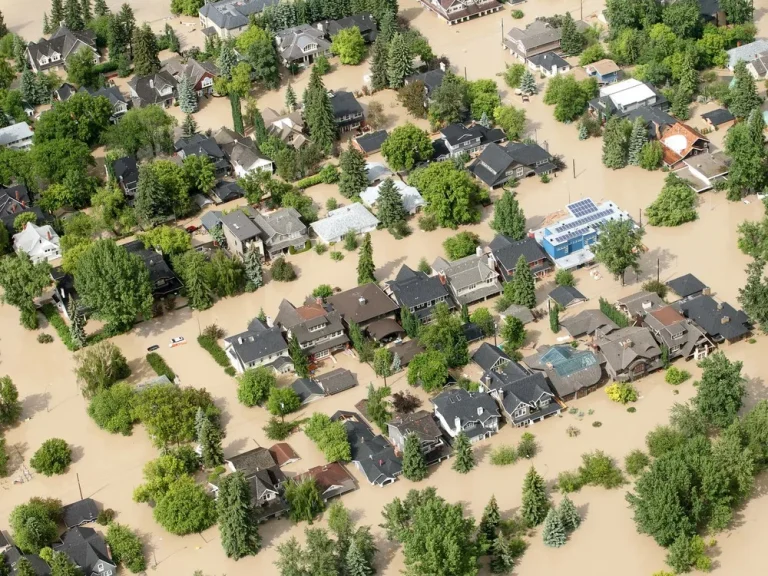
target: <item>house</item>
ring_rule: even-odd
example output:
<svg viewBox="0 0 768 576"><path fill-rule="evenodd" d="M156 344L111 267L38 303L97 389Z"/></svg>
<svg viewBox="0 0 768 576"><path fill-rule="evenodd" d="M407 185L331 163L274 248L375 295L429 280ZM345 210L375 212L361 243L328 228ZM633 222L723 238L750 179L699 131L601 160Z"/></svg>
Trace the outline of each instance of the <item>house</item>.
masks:
<svg viewBox="0 0 768 576"><path fill-rule="evenodd" d="M117 574L117 562L112 560L109 548L101 535L91 528L79 526L68 529L61 537L60 543L53 546L54 551L66 554L79 569L83 573L93 576L94 574L107 576Z"/></svg>
<svg viewBox="0 0 768 576"><path fill-rule="evenodd" d="M343 30L357 27L361 34L366 44L372 44L375 40L378 34L377 24L372 14L368 13L359 13L336 20L327 20L316 24L318 30L325 32L330 39Z"/></svg>
<svg viewBox="0 0 768 576"><path fill-rule="evenodd" d="M765 79L768 75L768 50L757 55L753 60L746 64L747 70L755 80L760 80Z"/></svg>
<svg viewBox="0 0 768 576"><path fill-rule="evenodd" d="M651 330L661 346L667 346L669 361L678 358L699 360L704 358L714 349L714 345L700 329L690 320L685 318L672 306L665 306L646 315L644 319L644 325Z"/></svg>
<svg viewBox="0 0 768 576"><path fill-rule="evenodd" d="M214 185L211 194L216 204L220 204L229 202L245 196L245 192L241 186L235 181L219 180Z"/></svg>
<svg viewBox="0 0 768 576"><path fill-rule="evenodd" d="M306 24L301 24L277 32L275 38L278 54L284 66L307 66L312 64L318 56L329 56L331 43L325 39L325 35L322 29Z"/></svg>
<svg viewBox="0 0 768 576"><path fill-rule="evenodd" d="M412 359L416 356L426 351L426 349L416 339L396 343L389 347L393 357L397 356L402 370L412 361Z"/></svg>
<svg viewBox="0 0 768 576"><path fill-rule="evenodd" d="M379 131L370 132L357 137L353 141L353 145L366 156L380 151L383 144L388 136L388 132L385 130L377 130Z"/></svg>
<svg viewBox="0 0 768 576"><path fill-rule="evenodd" d="M699 0L700 16L705 24L713 24L716 26L725 26L727 21L725 11L720 8L720 0Z"/></svg>
<svg viewBox="0 0 768 576"><path fill-rule="evenodd" d="M478 341L486 337L485 333L484 333L482 328L478 324L471 322L464 322L461 327L462 332L468 344Z"/></svg>
<svg viewBox="0 0 768 576"><path fill-rule="evenodd" d="M32 222L27 222L23 231L13 236L13 246L16 253L25 253L29 256L33 263L55 260L61 256L60 238L51 225L45 225L39 226Z"/></svg>
<svg viewBox="0 0 768 576"><path fill-rule="evenodd" d="M218 2L205 3L199 10L199 18L203 34L207 36L216 35L223 39L237 37L248 28L251 16L257 17L267 6L275 6L279 0L223 0Z"/></svg>
<svg viewBox="0 0 768 576"><path fill-rule="evenodd" d="M385 164L368 162L365 166L366 174L368 182L373 185L393 176L393 172Z"/></svg>
<svg viewBox="0 0 768 576"><path fill-rule="evenodd" d="M352 92L342 91L329 93L330 100L336 125L341 133L355 130L363 126L364 120L364 115L363 108L357 100Z"/></svg>
<svg viewBox="0 0 768 576"><path fill-rule="evenodd" d="M498 431L501 417L498 406L492 397L484 392L469 392L461 388L451 388L443 391L431 399L434 409L434 414L443 429L451 439L455 438L460 432L464 432L472 443L489 437Z"/></svg>
<svg viewBox="0 0 768 576"><path fill-rule="evenodd" d="M62 509L63 519L64 525L68 528L72 528L96 521L99 514L98 508L95 502L90 498L86 498L65 506Z"/></svg>
<svg viewBox="0 0 768 576"><path fill-rule="evenodd" d="M153 104L158 104L164 108L168 108L172 106L176 97L177 81L169 72L162 70L147 76L135 76L131 78L128 84L133 105L140 108Z"/></svg>
<svg viewBox="0 0 768 576"><path fill-rule="evenodd" d="M19 572L15 569L20 558L25 558L32 566L33 570L32 574L36 576L51 576L51 571L49 566L38 554L24 554L15 546L9 546L0 556L0 560L10 567L10 576L19 576Z"/></svg>
<svg viewBox="0 0 768 576"><path fill-rule="evenodd" d="M406 184L398 179L394 179L393 182L395 187L401 196L404 210L410 215L416 214L426 203L422 196L415 187ZM378 185L366 188L360 195L361 200L366 207L373 208L376 204L378 200L383 182L380 182Z"/></svg>
<svg viewBox="0 0 768 576"><path fill-rule="evenodd" d="M282 300L279 306L278 314L275 319L275 323L288 332L289 336L295 336L301 348L312 362L329 358L333 353L347 348L349 339L345 333L340 314L334 311L327 310L321 303L308 303L296 309L288 300Z"/></svg>
<svg viewBox="0 0 768 576"><path fill-rule="evenodd" d="M651 311L664 307L666 303L656 293L643 290L618 300L616 304L617 308L632 320L641 319Z"/></svg>
<svg viewBox="0 0 768 576"><path fill-rule="evenodd" d="M481 386L494 398L498 401L506 420L514 426L527 426L550 416L560 413L562 407L557 401L548 384L545 376L540 372L532 372L519 363L512 361L510 357L496 346L485 343L472 355L472 359L483 371Z"/></svg>
<svg viewBox="0 0 768 576"><path fill-rule="evenodd" d="M693 320L714 343L732 343L742 339L749 335L751 330L751 323L745 312L733 308L730 304L717 301L708 294L704 294L682 301L675 302L673 306L688 319Z"/></svg>
<svg viewBox="0 0 768 576"><path fill-rule="evenodd" d="M501 294L502 287L499 281L499 274L495 269L495 261L490 255L482 254L478 247L480 253L449 262L439 257L432 263L432 268L440 278L441 282L447 283L453 298L459 305L470 304Z"/></svg>
<svg viewBox="0 0 768 576"><path fill-rule="evenodd" d="M501 10L502 4L496 0L471 0L467 1L455 0L419 0L422 5L444 20L450 25L468 20L472 18L486 15Z"/></svg>
<svg viewBox="0 0 768 576"><path fill-rule="evenodd" d="M278 466L282 468L283 466L294 463L300 459L298 455L288 443L284 442L278 442L268 449L271 455Z"/></svg>
<svg viewBox="0 0 768 576"><path fill-rule="evenodd" d="M335 395L352 388L358 385L356 377L351 371L341 368L337 368L321 375L316 376L315 380L320 386L326 396L330 396Z"/></svg>
<svg viewBox="0 0 768 576"><path fill-rule="evenodd" d="M406 265L402 265L394 280L386 282L386 289L398 307L407 309L418 318L421 323L428 323L431 319L434 312L434 307L439 303L445 303L451 310L457 307L446 285L439 276L430 276L419 270L415 271Z"/></svg>
<svg viewBox="0 0 768 576"><path fill-rule="evenodd" d="M755 41L735 47L726 51L728 56L727 68L733 73L736 65L739 61L743 61L747 63L751 62L764 54L768 49L768 40L755 40Z"/></svg>
<svg viewBox="0 0 768 576"><path fill-rule="evenodd" d="M95 34L89 30L73 31L62 25L47 40L42 38L37 42L31 42L26 46L25 57L33 72L37 73L62 66L66 67L66 61L72 56L84 48L92 51L94 63L99 64L99 53L97 47Z"/></svg>
<svg viewBox="0 0 768 576"><path fill-rule="evenodd" d="M404 81L406 85L419 81L423 83L424 87L424 99L425 107L427 107L434 93L441 85L446 73L444 67L441 63L441 67L436 69L414 74L410 76L406 77Z"/></svg>
<svg viewBox="0 0 768 576"><path fill-rule="evenodd" d="M116 180L126 197L130 200L134 198L137 190L139 173L136 156L129 155L121 157L115 160L112 165L112 171Z"/></svg>
<svg viewBox="0 0 768 576"><path fill-rule="evenodd" d="M243 373L245 370L261 366L271 367L278 375L292 370L293 366L285 339L280 328L276 326L271 327L258 319L254 319L249 325L246 331L224 339L225 343L225 351L232 365L238 373Z"/></svg>
<svg viewBox="0 0 768 576"><path fill-rule="evenodd" d="M312 378L300 378L292 382L290 386L300 399L301 405L305 405L325 397L325 392L321 386Z"/></svg>
<svg viewBox="0 0 768 576"><path fill-rule="evenodd" d="M177 295L183 287L182 283L164 259L162 255L155 251L146 249L141 240L135 240L122 245L128 252L134 254L142 259L149 273L150 281L152 288L153 296L157 299L172 295Z"/></svg>
<svg viewBox="0 0 768 576"><path fill-rule="evenodd" d="M477 159L470 165L470 171L491 189L501 186L510 180L539 175L550 174L556 171L557 167L553 161L553 156L546 150L535 143L508 142L504 147L494 143L488 144Z"/></svg>
<svg viewBox="0 0 768 576"><path fill-rule="evenodd" d="M329 211L325 217L309 225L310 227L323 243L329 244L341 241L346 234L351 233L358 235L373 231L377 228L380 221L360 203L351 203L351 204Z"/></svg>
<svg viewBox="0 0 768 576"><path fill-rule="evenodd" d="M409 414L396 414L389 423L387 435L398 453L404 453L406 438L411 434L415 434L419 440L422 452L428 465L434 464L446 459L450 456L450 450L445 441L433 414L425 410L418 410Z"/></svg>
<svg viewBox="0 0 768 576"><path fill-rule="evenodd" d="M333 462L308 469L305 473L299 475L295 478L299 482L309 478L314 479L319 489L323 501L327 503L331 498L339 496L357 489L357 486L353 477L340 462Z"/></svg>
<svg viewBox="0 0 768 576"><path fill-rule="evenodd" d="M377 341L388 340L403 334L403 328L394 320L399 307L387 294L384 290L374 283L368 283L333 295L327 298L327 302L336 312L340 313L345 323L349 328L351 322L355 323Z"/></svg>
<svg viewBox="0 0 768 576"><path fill-rule="evenodd" d="M579 290L572 286L557 286L549 293L548 298L554 302L558 306L564 309L577 304L584 302L588 300Z"/></svg>
<svg viewBox="0 0 768 576"><path fill-rule="evenodd" d="M724 108L719 108L709 112L701 114L701 117L711 128L716 130L721 128L726 130L735 124L736 119L730 111Z"/></svg>
<svg viewBox="0 0 768 576"><path fill-rule="evenodd" d="M586 336L600 336L608 334L619 329L618 325L609 318L600 310L583 310L577 314L560 320L560 324L572 338L576 339Z"/></svg>
<svg viewBox="0 0 768 576"><path fill-rule="evenodd" d="M676 293L681 300L689 299L704 294L709 294L709 290L707 286L692 274L685 274L685 275L669 280L666 284L672 291Z"/></svg>
<svg viewBox="0 0 768 576"><path fill-rule="evenodd" d="M530 56L527 62L528 67L531 71L545 76L551 78L559 74L567 73L571 69L571 65L564 59L555 53L550 51Z"/></svg>
<svg viewBox="0 0 768 576"><path fill-rule="evenodd" d="M600 354L601 362L605 364L606 371L613 380L621 382L632 381L646 374L663 367L662 354L650 330L646 327L630 326L599 337L594 340L593 346Z"/></svg>
<svg viewBox="0 0 768 576"><path fill-rule="evenodd" d="M485 127L480 124L474 124L468 127L460 123L454 123L448 125L441 129L442 143L447 150L447 157L453 157L461 155L465 153L472 155L482 152L488 144L503 142L506 138L503 131L495 128L491 129Z"/></svg>
<svg viewBox="0 0 768 576"><path fill-rule="evenodd" d="M641 106L626 113L623 117L631 123L635 122L637 118L641 118L647 129L647 136L649 140L659 139L664 130L678 122L679 121L660 107L652 106Z"/></svg>
<svg viewBox="0 0 768 576"><path fill-rule="evenodd" d="M125 97L116 86L109 86L94 90L83 87L77 92L85 92L89 94L94 98L103 97L109 101L113 111L110 120L113 123L117 122L128 110L130 102Z"/></svg>
<svg viewBox="0 0 768 576"><path fill-rule="evenodd" d="M709 149L709 140L691 127L681 122L677 122L663 130L659 140L662 146L664 164L669 167L674 167L683 161L695 155L707 152Z"/></svg>
<svg viewBox="0 0 768 576"><path fill-rule="evenodd" d="M174 143L174 148L178 156L183 160L189 156L207 157L211 162L214 167L216 179L226 176L230 168L229 162L223 150L215 139L211 137L199 134L195 134L186 138L181 138Z"/></svg>
<svg viewBox="0 0 768 576"><path fill-rule="evenodd" d="M512 27L503 39L503 45L509 50L511 55L515 56L519 59L525 61L533 56L552 51L559 51L562 33L560 28L553 27L544 21L536 19L524 29Z"/></svg>
<svg viewBox="0 0 768 576"><path fill-rule="evenodd" d="M565 206L570 216L553 224L547 225L533 233L534 237L557 267L563 269L571 269L583 266L594 260L594 255L589 247L597 241L601 226L608 221L623 220L631 220L629 214L619 209L617 205L611 201L606 201L598 206L589 197Z"/></svg>
<svg viewBox="0 0 768 576"><path fill-rule="evenodd" d="M242 177L255 171L262 170L272 172L274 167L272 161L260 154L256 145L250 137L242 136L226 127L222 127L212 136L227 157L236 177Z"/></svg>
<svg viewBox="0 0 768 576"><path fill-rule="evenodd" d="M61 86L53 91L53 96L55 100L62 101L66 101L78 92L77 88L73 85L64 81Z"/></svg>
<svg viewBox="0 0 768 576"><path fill-rule="evenodd" d="M561 345L549 346L545 345L539 348L536 354L524 358L523 361L530 370L541 372L546 375L560 398L565 401L582 397L595 390L602 378L602 369L598 358L591 350L578 350L568 345Z"/></svg>
<svg viewBox="0 0 768 576"><path fill-rule="evenodd" d="M513 276L519 259L522 255L526 260L535 278L541 278L552 270L553 266L546 253L538 243L532 237L527 237L521 240L515 240L503 235L496 235L489 245L490 254L495 262L496 268L500 273L504 282L510 282Z"/></svg>
<svg viewBox="0 0 768 576"><path fill-rule="evenodd" d="M31 148L34 134L31 130L26 122L18 122L0 129L0 147L6 147L17 150L26 150Z"/></svg>
<svg viewBox="0 0 768 576"><path fill-rule="evenodd" d="M163 63L162 70L167 72L179 83L185 78L198 97L198 98L211 96L214 90L213 87L214 81L220 74L218 67L211 60L199 62L193 58L182 59L179 55Z"/></svg>
<svg viewBox="0 0 768 576"><path fill-rule="evenodd" d="M704 152L684 160L678 169L674 171L676 175L684 180L695 192L700 193L711 189L718 183L727 181L727 177L730 167L730 159L723 154L719 152L712 153L708 152Z"/></svg>
<svg viewBox="0 0 768 576"><path fill-rule="evenodd" d="M600 86L617 82L621 76L621 69L613 60L607 59L603 59L583 67L587 76L595 78Z"/></svg>
<svg viewBox="0 0 768 576"><path fill-rule="evenodd" d="M634 78L630 78L613 84L602 86L599 90L599 96L589 102L589 107L593 114L605 117L616 116L623 118L632 110L645 106L659 108L664 111L669 108L669 102L652 84L642 82Z"/></svg>
<svg viewBox="0 0 768 576"><path fill-rule="evenodd" d="M31 206L29 191L26 186L22 185L16 185L6 188L0 186L0 219L5 226L7 231L11 234L15 233L13 224L16 217L25 212L33 212L37 217L38 222L45 221L46 217L39 208L35 206Z"/></svg>
<svg viewBox="0 0 768 576"><path fill-rule="evenodd" d="M287 480L285 475L280 469L270 450L262 447L258 447L225 460L226 470L231 473L241 472L249 483L252 503L257 521L263 521L269 518L279 516L289 508L281 497L282 486ZM219 485L215 482L208 482L214 497L218 497Z"/></svg>
<svg viewBox="0 0 768 576"><path fill-rule="evenodd" d="M499 313L501 321L505 321L507 317L514 317L521 321L524 325L533 322L535 319L531 310L525 306L513 304Z"/></svg>
<svg viewBox="0 0 768 576"><path fill-rule="evenodd" d="M252 219L261 232L260 236L263 243L264 250L269 258L273 259L292 250L301 251L308 247L309 238L307 226L301 220L300 214L293 207L279 209L269 213L253 212Z"/></svg>
<svg viewBox="0 0 768 576"><path fill-rule="evenodd" d="M0 533L0 554L4 553L10 546L10 544L8 540L1 530ZM2 558L1 555L0 558Z"/></svg>
<svg viewBox="0 0 768 576"><path fill-rule="evenodd" d="M253 245L263 257L265 254L265 249L261 238L262 232L254 222L253 218L255 211L248 206L226 213L222 213L220 219L222 226L222 230L226 239L229 251L241 257L241 259Z"/></svg>
<svg viewBox="0 0 768 576"><path fill-rule="evenodd" d="M283 115L271 108L265 108L262 113L262 117L268 134L279 139L284 143L298 150L311 142L304 133L304 122L300 111L296 111Z"/></svg>
<svg viewBox="0 0 768 576"><path fill-rule="evenodd" d="M72 275L64 272L60 266L56 266L51 268L51 278L53 282L53 292L52 299L59 311L70 321L69 311L70 302L75 302L78 310L85 316L91 311L83 305L74 286L74 279Z"/></svg>
<svg viewBox="0 0 768 576"><path fill-rule="evenodd" d="M364 423L358 414L353 412L340 411L331 416L331 420L343 422L351 450L351 459L359 471L364 475L371 485L382 486L393 483L402 472L402 462L400 457L396 455L393 446L381 435L374 435L370 427Z"/></svg>

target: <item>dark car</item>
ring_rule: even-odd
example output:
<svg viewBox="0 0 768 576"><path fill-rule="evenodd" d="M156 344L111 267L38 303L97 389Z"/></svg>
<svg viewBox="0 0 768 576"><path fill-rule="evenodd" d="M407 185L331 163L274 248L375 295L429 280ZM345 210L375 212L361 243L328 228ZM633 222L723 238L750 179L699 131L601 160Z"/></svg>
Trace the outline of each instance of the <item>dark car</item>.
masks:
<svg viewBox="0 0 768 576"><path fill-rule="evenodd" d="M159 345L153 345L147 348L149 349L146 349L150 352L152 352L159 349Z"/></svg>

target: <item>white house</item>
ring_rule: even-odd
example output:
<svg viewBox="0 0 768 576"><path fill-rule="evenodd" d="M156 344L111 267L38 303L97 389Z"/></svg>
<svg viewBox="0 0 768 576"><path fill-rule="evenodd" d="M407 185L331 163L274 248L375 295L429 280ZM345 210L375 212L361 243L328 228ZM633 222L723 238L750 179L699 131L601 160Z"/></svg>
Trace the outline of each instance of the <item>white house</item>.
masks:
<svg viewBox="0 0 768 576"><path fill-rule="evenodd" d="M535 73L543 74L544 76L551 77L568 72L571 68L570 64L556 53L552 51L534 55L529 57L527 63L530 70Z"/></svg>
<svg viewBox="0 0 768 576"><path fill-rule="evenodd" d="M0 129L0 147L4 146L14 149L29 149L32 145L33 133L26 122L20 122Z"/></svg>
<svg viewBox="0 0 768 576"><path fill-rule="evenodd" d="M50 225L38 226L31 222L28 222L23 231L13 236L14 249L17 253L22 252L28 254L34 263L55 260L61 256L60 242L59 237Z"/></svg>
<svg viewBox="0 0 768 576"><path fill-rule="evenodd" d="M407 213L412 215L418 212L421 207L425 206L426 202L415 187L409 186L399 180L393 180L395 187L401 195L403 206ZM380 182L378 185L369 187L359 195L364 205L369 208L373 208L379 199L380 189L384 182Z"/></svg>
<svg viewBox="0 0 768 576"><path fill-rule="evenodd" d="M328 212L327 217L309 225L321 241L327 244L341 241L347 233L362 234L375 230L380 221L360 203L353 203L348 206L344 206Z"/></svg>

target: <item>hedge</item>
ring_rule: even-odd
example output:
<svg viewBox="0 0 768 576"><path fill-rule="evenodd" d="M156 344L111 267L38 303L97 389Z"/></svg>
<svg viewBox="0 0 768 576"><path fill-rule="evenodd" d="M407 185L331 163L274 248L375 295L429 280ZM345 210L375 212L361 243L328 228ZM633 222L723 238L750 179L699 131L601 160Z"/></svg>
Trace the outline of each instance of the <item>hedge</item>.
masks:
<svg viewBox="0 0 768 576"><path fill-rule="evenodd" d="M98 74L102 74L116 71L118 68L118 62L109 61L96 65L93 69L94 73Z"/></svg>
<svg viewBox="0 0 768 576"><path fill-rule="evenodd" d="M172 382L174 381L176 376L172 369L167 364L163 357L157 353L153 352L146 355L146 360L159 377L164 375Z"/></svg>
<svg viewBox="0 0 768 576"><path fill-rule="evenodd" d="M231 365L228 357L225 352L221 347L214 339L207 336L202 335L197 337L197 340L200 346L207 351L219 365L223 367L228 375L234 376L234 369Z"/></svg>
<svg viewBox="0 0 768 576"><path fill-rule="evenodd" d="M56 331L62 341L69 351L77 351L77 347L72 339L69 328L64 320L58 312L55 306L51 303L47 303L41 307L41 311L50 324Z"/></svg>
<svg viewBox="0 0 768 576"><path fill-rule="evenodd" d="M296 188L304 189L324 182L323 177L320 173L314 175L300 180L295 183Z"/></svg>

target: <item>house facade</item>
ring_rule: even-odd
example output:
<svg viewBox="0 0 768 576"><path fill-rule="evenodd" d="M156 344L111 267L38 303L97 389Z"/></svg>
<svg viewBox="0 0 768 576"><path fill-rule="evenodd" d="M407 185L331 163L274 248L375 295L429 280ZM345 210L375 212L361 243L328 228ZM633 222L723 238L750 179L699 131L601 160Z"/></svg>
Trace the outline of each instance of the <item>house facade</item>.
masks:
<svg viewBox="0 0 768 576"><path fill-rule="evenodd" d="M27 150L32 147L33 139L34 134L26 122L19 122L0 129L0 147L6 147L18 150Z"/></svg>
<svg viewBox="0 0 768 576"><path fill-rule="evenodd" d="M752 324L747 315L741 310L736 309L731 305L725 302L715 300L712 296L707 293L676 302L672 306L688 319L692 320L707 336L712 342L729 344L747 338L751 332Z"/></svg>
<svg viewBox="0 0 768 576"><path fill-rule="evenodd" d="M498 432L501 418L497 404L491 396L484 392L469 392L461 388L445 390L432 399L435 417L444 431L448 434L450 438L455 438L460 432L464 432L472 443L485 439Z"/></svg>
<svg viewBox="0 0 768 576"><path fill-rule="evenodd" d="M284 143L298 150L311 142L304 133L304 122L300 111L296 111L282 115L273 109L269 108L265 108L262 112L263 121L269 135L277 137Z"/></svg>
<svg viewBox="0 0 768 576"><path fill-rule="evenodd" d="M557 167L551 154L536 143L526 143L510 142L503 146L493 143L488 144L470 167L470 171L480 180L491 189L501 186L507 182L514 179L518 180L536 175L540 176L555 172Z"/></svg>
<svg viewBox="0 0 768 576"><path fill-rule="evenodd" d="M663 367L662 355L659 347L650 330L646 327L630 326L613 332L595 339L593 344L596 350L600 354L607 373L614 381L625 382L634 380Z"/></svg>
<svg viewBox="0 0 768 576"><path fill-rule="evenodd" d="M340 314L334 311L326 309L321 302L309 303L297 308L284 299L279 306L279 312L275 319L275 323L288 333L287 340L292 336L296 337L300 347L312 362L322 361L330 358L332 354L347 348L349 343Z"/></svg>
<svg viewBox="0 0 768 576"><path fill-rule="evenodd" d="M502 287L499 281L499 275L495 268L495 260L489 255L480 253L449 262L441 258L436 259L432 264L432 268L437 274L441 281L447 284L455 301L461 305L474 303L501 294Z"/></svg>
<svg viewBox="0 0 768 576"><path fill-rule="evenodd" d="M669 360L679 358L699 360L704 358L714 349L714 345L709 339L691 320L687 319L671 306L665 306L646 315L644 319L644 325L649 328L661 346L666 346Z"/></svg>
<svg viewBox="0 0 768 576"><path fill-rule="evenodd" d="M293 251L301 251L305 249L309 241L308 228L301 220L300 215L293 207L282 208L270 213L254 212L253 221L260 230L265 254L271 259Z"/></svg>
<svg viewBox="0 0 768 576"><path fill-rule="evenodd" d="M212 136L223 151L230 164L233 173L238 178L257 171L267 171L272 173L274 166L271 160L261 155L253 140L249 137L241 135L223 126Z"/></svg>
<svg viewBox="0 0 768 576"><path fill-rule="evenodd" d="M607 59L603 59L583 67L587 76L595 78L599 85L613 84L619 80L621 76L621 69L613 60Z"/></svg>
<svg viewBox="0 0 768 576"><path fill-rule="evenodd" d="M501 10L502 6L497 0L469 0L465 1L457 0L420 0L421 5L431 11L450 25L466 21L476 17L480 17Z"/></svg>
<svg viewBox="0 0 768 576"><path fill-rule="evenodd" d="M340 91L329 94L335 122L338 130L342 133L360 129L364 123L364 112L362 107L352 92L343 91Z"/></svg>
<svg viewBox="0 0 768 576"><path fill-rule="evenodd" d="M140 108L153 104L161 105L164 109L172 106L176 98L177 80L169 73L164 71L160 71L156 73L146 76L134 76L128 83L129 88L133 105Z"/></svg>
<svg viewBox="0 0 768 576"><path fill-rule="evenodd" d="M199 18L203 34L207 36L216 35L223 39L237 37L248 28L251 16L255 16L261 13L265 7L277 5L278 0L224 0L217 2L206 2L199 10Z"/></svg>
<svg viewBox="0 0 768 576"><path fill-rule="evenodd" d="M265 249L261 236L262 232L252 219L253 210L248 206L225 214L221 214L220 219L222 226L222 230L226 239L229 251L241 257L252 247L256 248L263 257L265 254Z"/></svg>
<svg viewBox="0 0 768 576"><path fill-rule="evenodd" d="M450 450L445 441L435 418L433 414L425 410L418 410L412 413L396 415L388 424L388 436L398 454L403 454L407 437L413 433L418 438L422 453L427 464L437 463L448 458L450 454Z"/></svg>
<svg viewBox="0 0 768 576"><path fill-rule="evenodd" d="M34 263L52 261L62 256L59 236L50 225L39 226L32 222L27 222L23 231L13 236L13 246L16 253L26 253Z"/></svg>
<svg viewBox="0 0 768 576"><path fill-rule="evenodd" d="M489 245L490 255L495 263L496 269L501 275L503 281L508 282L512 279L519 259L522 255L528 264L532 273L535 278L541 278L553 270L553 265L547 254L533 238L529 237L518 240L502 235L496 235Z"/></svg>
<svg viewBox="0 0 768 576"><path fill-rule="evenodd" d="M530 56L527 61L527 66L533 73L537 73L549 78L566 73L571 70L570 64L560 56L554 52L547 52Z"/></svg>
<svg viewBox="0 0 768 576"><path fill-rule="evenodd" d="M135 156L125 156L115 160L112 166L112 171L118 184L129 201L134 198L137 190L138 182L138 168L137 161Z"/></svg>
<svg viewBox="0 0 768 576"><path fill-rule="evenodd" d="M325 39L325 34L322 29L307 24L303 24L282 30L275 35L277 50L282 62L286 67L293 66L305 67L310 65L320 56L330 56L331 43Z"/></svg>
<svg viewBox="0 0 768 576"><path fill-rule="evenodd" d="M370 427L354 412L338 411L330 419L343 423L351 449L351 460L372 486L383 486L393 483L402 472L402 462L400 457L396 454L392 445L381 435L375 435Z"/></svg>
<svg viewBox="0 0 768 576"><path fill-rule="evenodd" d="M213 87L214 81L219 75L218 67L214 63L210 61L199 62L193 58L188 58L184 63L180 57L176 57L164 62L163 70L171 74L178 83L185 77L199 98L213 95Z"/></svg>
<svg viewBox="0 0 768 576"><path fill-rule="evenodd" d="M93 52L93 62L97 65L100 59L95 36L90 30L72 31L62 25L48 39L42 39L37 42L31 42L26 46L25 57L31 68L35 73L64 66L65 68L67 59L84 48Z"/></svg>
<svg viewBox="0 0 768 576"><path fill-rule="evenodd" d="M503 45L509 50L510 54L524 61L535 55L560 50L562 31L558 28L554 28L542 20L535 20L524 29L514 27L504 36Z"/></svg>

